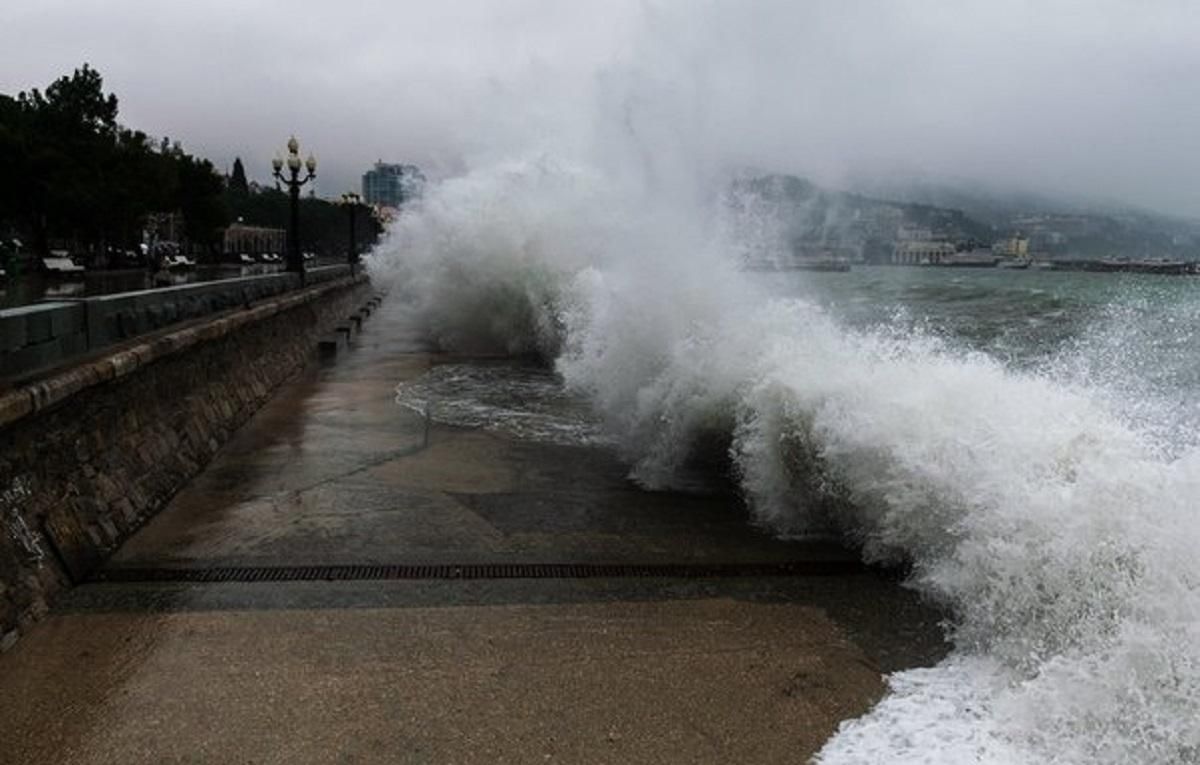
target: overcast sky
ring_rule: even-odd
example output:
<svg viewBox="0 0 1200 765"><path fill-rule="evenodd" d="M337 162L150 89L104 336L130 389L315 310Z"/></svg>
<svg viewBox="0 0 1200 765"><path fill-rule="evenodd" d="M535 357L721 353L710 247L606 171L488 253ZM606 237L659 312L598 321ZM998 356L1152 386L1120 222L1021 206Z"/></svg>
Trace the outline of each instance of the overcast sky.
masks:
<svg viewBox="0 0 1200 765"><path fill-rule="evenodd" d="M596 115L641 109L653 114L653 123L707 160L804 173L831 184L871 175L969 179L992 185L1115 199L1200 218L1200 3L1171 0L914 1L486 0L327 2L248 0L1 0L0 5L0 91L10 93L47 83L86 61L98 68L121 101L121 121L154 135L168 135L224 167L241 155L251 176L265 180L271 156L293 131L321 160L319 193L331 196L351 187L374 159L417 163L437 176L460 171L485 157L594 142Z"/></svg>

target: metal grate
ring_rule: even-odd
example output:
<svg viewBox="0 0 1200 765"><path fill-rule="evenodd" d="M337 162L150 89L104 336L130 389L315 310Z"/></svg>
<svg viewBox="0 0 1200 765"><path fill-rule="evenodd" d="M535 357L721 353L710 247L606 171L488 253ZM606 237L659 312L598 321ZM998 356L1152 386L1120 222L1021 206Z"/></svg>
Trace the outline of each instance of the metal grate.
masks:
<svg viewBox="0 0 1200 765"><path fill-rule="evenodd" d="M612 564L562 563L359 565L257 566L242 567L174 568L127 567L103 569L93 579L102 582L191 582L195 583L248 582L428 580L561 579L602 578L711 578L826 576L860 573L866 570L862 563L851 561L832 560L769 563L695 564Z"/></svg>

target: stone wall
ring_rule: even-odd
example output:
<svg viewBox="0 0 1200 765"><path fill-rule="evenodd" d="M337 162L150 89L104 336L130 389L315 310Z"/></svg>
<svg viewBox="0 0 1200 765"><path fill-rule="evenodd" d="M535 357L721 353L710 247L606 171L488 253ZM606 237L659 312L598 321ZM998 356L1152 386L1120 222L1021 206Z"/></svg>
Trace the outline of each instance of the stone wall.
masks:
<svg viewBox="0 0 1200 765"><path fill-rule="evenodd" d="M369 297L370 286L364 277L347 277L276 297L172 332L162 333L0 395L0 650L10 647L29 624L44 615L57 591L83 580L110 553L200 471L226 439L266 401L274 389L315 358L319 338L358 309Z"/></svg>

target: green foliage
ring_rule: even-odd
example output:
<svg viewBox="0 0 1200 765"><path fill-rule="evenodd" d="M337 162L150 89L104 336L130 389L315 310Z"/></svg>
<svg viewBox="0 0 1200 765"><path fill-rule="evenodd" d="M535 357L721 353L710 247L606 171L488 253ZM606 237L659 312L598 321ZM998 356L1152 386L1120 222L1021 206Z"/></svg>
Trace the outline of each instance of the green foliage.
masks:
<svg viewBox="0 0 1200 765"><path fill-rule="evenodd" d="M115 95L104 93L102 76L87 65L59 79L42 91L35 89L11 97L0 95L0 162L7 170L0 178L0 229L6 225L28 233L35 250L45 254L52 239L72 240L95 252L107 246L131 248L138 243L146 214L180 211L190 240L211 248L227 218L220 177L209 162L187 155L178 144L171 145L165 138L157 148L144 133L123 127L117 122L118 101Z"/></svg>
<svg viewBox="0 0 1200 765"><path fill-rule="evenodd" d="M229 190L235 194L249 194L249 187L242 162L238 156L234 162L231 174L229 180Z"/></svg>
<svg viewBox="0 0 1200 765"><path fill-rule="evenodd" d="M135 249L148 215L177 212L182 215L186 239L214 253L219 249L222 230L234 216L249 224L285 229L288 224L290 200L286 194L275 189L251 190L241 159L236 159L228 185L208 160L190 155L171 139L152 140L145 134L118 124L118 98L104 92L102 76L87 64L40 91L35 89L12 96L0 95L0 228L0 235L9 230L27 237L34 250L45 255L54 240L68 241L91 252L101 252L107 247ZM314 197L301 199L301 238L303 249L330 255L345 254L349 238L348 209ZM357 240L361 246L370 246L381 232L376 220L361 209L356 215Z"/></svg>
<svg viewBox="0 0 1200 765"><path fill-rule="evenodd" d="M13 182L18 178L27 177L26 163L27 157L24 151L23 133L20 128L21 111L19 103L13 98L0 94L0 167L4 168L4 175L0 177L0 224L3 224L6 211L12 216L21 208L23 201L22 190L19 183Z"/></svg>
<svg viewBox="0 0 1200 765"><path fill-rule="evenodd" d="M175 200L175 205L183 215L186 233L189 239L213 250L220 243L221 229L229 222L229 210L223 196L224 184L209 160L196 158L183 154L178 159L179 172Z"/></svg>

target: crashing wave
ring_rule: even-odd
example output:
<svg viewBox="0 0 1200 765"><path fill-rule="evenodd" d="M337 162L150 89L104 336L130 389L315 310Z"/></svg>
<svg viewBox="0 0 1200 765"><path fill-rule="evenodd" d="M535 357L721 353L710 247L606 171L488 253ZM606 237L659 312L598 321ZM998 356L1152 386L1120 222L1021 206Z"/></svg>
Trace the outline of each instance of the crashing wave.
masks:
<svg viewBox="0 0 1200 765"><path fill-rule="evenodd" d="M891 692L868 716L845 724L817 759L826 763L901 762L1186 763L1200 761L1200 521L1200 452L1192 446L1162 448L1160 428L1131 424L1109 391L1052 374L1013 369L985 355L961 351L923 334L848 329L810 302L764 297L730 265L728 225L697 226L692 217L644 195L607 187L598 174L543 160L507 165L443 183L400 220L370 263L376 279L393 279L423 328L444 347L465 351L536 352L551 360L569 389L587 397L644 486L669 486L698 443L726 442L743 491L758 520L786 535L835 528L860 545L869 560L910 562L910 585L950 608L955 653L939 666L892 675Z"/></svg>

